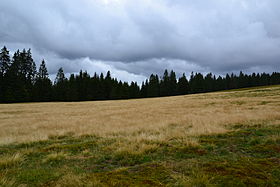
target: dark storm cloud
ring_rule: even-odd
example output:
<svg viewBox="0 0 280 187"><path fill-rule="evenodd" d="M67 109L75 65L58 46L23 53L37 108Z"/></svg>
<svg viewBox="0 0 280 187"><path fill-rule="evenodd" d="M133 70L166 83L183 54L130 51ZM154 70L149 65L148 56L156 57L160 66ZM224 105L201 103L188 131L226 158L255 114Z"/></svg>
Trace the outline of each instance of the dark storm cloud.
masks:
<svg viewBox="0 0 280 187"><path fill-rule="evenodd" d="M103 71L107 68L112 70L118 77L128 73L132 79L138 76L137 81L151 73L160 73L164 68L173 69L179 72L202 71L211 71L219 73L243 70L251 71L258 70L279 71L280 47L280 0L274 0L211 0L207 1L203 0L78 0L27 0L23 1L13 0L6 1L2 0L0 4L0 43L8 46L31 46L37 59L46 58L49 62L50 71L54 73L59 66L63 66L68 73L84 69L91 71Z"/></svg>

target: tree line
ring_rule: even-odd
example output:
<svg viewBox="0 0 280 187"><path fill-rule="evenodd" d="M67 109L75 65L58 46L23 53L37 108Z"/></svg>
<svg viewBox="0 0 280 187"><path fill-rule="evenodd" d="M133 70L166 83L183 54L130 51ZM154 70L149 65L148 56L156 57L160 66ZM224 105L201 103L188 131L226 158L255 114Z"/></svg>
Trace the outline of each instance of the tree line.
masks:
<svg viewBox="0 0 280 187"><path fill-rule="evenodd" d="M224 77L220 76L217 77L211 73L204 75L200 73L191 73L189 80L184 74L177 78L176 73L172 71L165 70L161 77L153 73L141 86L134 82L129 83L120 81L112 77L109 70L105 76L102 72L99 76L96 72L92 77L85 71L80 71L78 75L72 74L67 79L61 67L58 71L54 83L50 80L45 61L43 59L38 69L32 57L31 49L27 50L23 49L22 51L17 50L11 58L7 47L2 47L0 54L0 103L28 102L66 101L83 101L100 100L123 99L141 98L180 95L209 92L250 87L272 85L280 84L280 73L275 72L271 74L265 73L253 73L249 75L240 72L239 75L232 74L228 74Z"/></svg>

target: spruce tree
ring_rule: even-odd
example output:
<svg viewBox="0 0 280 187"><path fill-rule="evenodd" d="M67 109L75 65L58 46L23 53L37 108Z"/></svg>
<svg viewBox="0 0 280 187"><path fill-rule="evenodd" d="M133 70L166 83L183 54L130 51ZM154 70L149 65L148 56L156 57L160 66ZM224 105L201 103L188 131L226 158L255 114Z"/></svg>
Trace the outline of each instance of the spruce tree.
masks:
<svg viewBox="0 0 280 187"><path fill-rule="evenodd" d="M65 75L62 67L60 68L59 69L56 76L55 81L55 85L60 84L58 83L63 83L65 80Z"/></svg>
<svg viewBox="0 0 280 187"><path fill-rule="evenodd" d="M28 84L28 82L25 75L23 66L24 60L22 53L18 50L14 53L11 65L9 69L6 73L5 80L6 78L5 98L6 102L22 102L30 100L31 92L31 84Z"/></svg>
<svg viewBox="0 0 280 187"><path fill-rule="evenodd" d="M160 83L160 96L165 96L169 95L169 81L170 79L169 74L167 68L164 72L164 74Z"/></svg>
<svg viewBox="0 0 280 187"><path fill-rule="evenodd" d="M152 74L150 77L147 89L147 97L158 97L159 95L160 87L159 83L159 79L157 75Z"/></svg>
<svg viewBox="0 0 280 187"><path fill-rule="evenodd" d="M65 75L63 71L63 70L62 66L58 71L55 79L54 92L54 96L55 100L60 101L66 101L67 99L67 78L66 80Z"/></svg>
<svg viewBox="0 0 280 187"><path fill-rule="evenodd" d="M1 49L0 56L0 102L4 102L5 100L5 92L7 88L7 85L9 81L7 78L7 76L5 76L8 71L10 67L11 60L10 59L9 52L5 46Z"/></svg>
<svg viewBox="0 0 280 187"><path fill-rule="evenodd" d="M20 65L21 67L20 63L21 64L20 56L20 52L18 49L14 54L12 58L12 61L11 66L9 70L10 75L11 74L18 75L20 74Z"/></svg>
<svg viewBox="0 0 280 187"><path fill-rule="evenodd" d="M29 49L26 54L26 63L27 75L27 79L33 83L34 83L36 76L37 72L36 71L36 65L32 57L31 50L32 49Z"/></svg>
<svg viewBox="0 0 280 187"><path fill-rule="evenodd" d="M105 97L106 99L110 99L111 94L112 90L112 86L113 84L110 71L108 71L105 78L104 85L105 83L104 87L105 91L104 94L105 92Z"/></svg>
<svg viewBox="0 0 280 187"><path fill-rule="evenodd" d="M42 62L39 68L38 74L37 75L37 79L47 79L49 74L48 73L45 62L43 59Z"/></svg>
<svg viewBox="0 0 280 187"><path fill-rule="evenodd" d="M178 89L177 93L181 95L183 95L188 94L189 90L189 83L185 75L185 72L182 77L179 78L178 85Z"/></svg>
<svg viewBox="0 0 280 187"><path fill-rule="evenodd" d="M74 74L71 74L69 79L68 86L67 99L70 101L79 101L78 86L78 84L76 78Z"/></svg>
<svg viewBox="0 0 280 187"><path fill-rule="evenodd" d="M210 92L214 90L214 82L213 78L212 73L208 73L205 77L205 90L206 92Z"/></svg>
<svg viewBox="0 0 280 187"><path fill-rule="evenodd" d="M201 93L205 91L204 77L203 76L201 73L196 73L194 76L192 73L191 77L190 82L192 86L192 93Z"/></svg>
<svg viewBox="0 0 280 187"><path fill-rule="evenodd" d="M140 96L143 98L147 97L148 82L148 80L147 80L144 82L143 80L140 92Z"/></svg>
<svg viewBox="0 0 280 187"><path fill-rule="evenodd" d="M9 57L9 52L5 46L1 49L0 56L0 75L4 75L9 69L11 64L10 55Z"/></svg>
<svg viewBox="0 0 280 187"><path fill-rule="evenodd" d="M168 95L173 96L177 94L177 82L176 73L172 70L170 73L170 77L168 85L169 91Z"/></svg>
<svg viewBox="0 0 280 187"><path fill-rule="evenodd" d="M45 62L43 59L42 62L39 68L39 70L37 74L36 79L34 86L33 93L33 97L35 101L51 101L52 99L52 83L50 79L49 78L48 73Z"/></svg>

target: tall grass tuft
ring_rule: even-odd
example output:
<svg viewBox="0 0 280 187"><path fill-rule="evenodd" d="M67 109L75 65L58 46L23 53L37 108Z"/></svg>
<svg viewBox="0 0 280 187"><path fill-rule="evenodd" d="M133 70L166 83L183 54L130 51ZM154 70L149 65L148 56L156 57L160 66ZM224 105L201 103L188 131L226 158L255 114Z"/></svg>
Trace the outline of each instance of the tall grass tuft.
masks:
<svg viewBox="0 0 280 187"><path fill-rule="evenodd" d="M17 153L11 156L9 155L1 156L0 159L0 169L6 169L14 166L22 162L24 159L23 155L19 153Z"/></svg>
<svg viewBox="0 0 280 187"><path fill-rule="evenodd" d="M43 161L44 163L51 162L56 162L66 159L67 154L63 153L64 152L61 152L57 153L52 153L48 155L47 156Z"/></svg>

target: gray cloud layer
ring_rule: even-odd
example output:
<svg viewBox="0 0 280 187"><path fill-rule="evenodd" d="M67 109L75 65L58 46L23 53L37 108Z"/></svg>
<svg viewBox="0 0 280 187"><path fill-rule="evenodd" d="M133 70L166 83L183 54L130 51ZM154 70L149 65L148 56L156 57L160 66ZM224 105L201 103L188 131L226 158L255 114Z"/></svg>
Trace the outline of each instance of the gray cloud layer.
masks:
<svg viewBox="0 0 280 187"><path fill-rule="evenodd" d="M50 71L54 72L59 66L64 66L68 72L76 71L81 68L91 71L103 71L107 68L114 72L116 76L140 79L153 72L160 73L164 68L174 69L180 72L189 71L211 71L221 73L241 70L268 71L279 71L280 47L280 0L274 0L169 0L46 0L27 0L23 1L13 0L6 1L2 0L0 7L0 44L14 47L19 46L31 47L36 52L35 56L44 56L49 62ZM98 69L101 63L103 67Z"/></svg>

